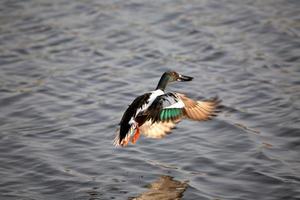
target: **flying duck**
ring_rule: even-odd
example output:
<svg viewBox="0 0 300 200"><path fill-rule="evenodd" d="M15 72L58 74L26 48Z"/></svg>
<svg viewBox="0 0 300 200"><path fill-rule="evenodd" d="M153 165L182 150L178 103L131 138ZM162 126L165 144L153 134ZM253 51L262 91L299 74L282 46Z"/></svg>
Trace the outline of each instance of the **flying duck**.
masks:
<svg viewBox="0 0 300 200"><path fill-rule="evenodd" d="M182 75L174 71L167 71L162 75L158 84L155 90L137 97L129 106L125 112L120 122L120 127L117 131L117 135L114 140L114 145L124 147L131 141L134 145L142 133L145 137L156 138L162 138L171 131L179 121L183 118L199 121L209 120L217 114L220 101L217 97L209 100L196 101L189 98L183 94L172 92L165 92L165 89L168 83L178 81L180 82L185 81L191 81L193 77Z"/></svg>

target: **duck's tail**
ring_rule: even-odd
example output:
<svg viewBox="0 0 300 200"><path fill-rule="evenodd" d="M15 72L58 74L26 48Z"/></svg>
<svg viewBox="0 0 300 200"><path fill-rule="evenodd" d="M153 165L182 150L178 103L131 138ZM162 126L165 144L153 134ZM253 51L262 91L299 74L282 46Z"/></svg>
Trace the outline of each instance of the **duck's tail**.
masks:
<svg viewBox="0 0 300 200"><path fill-rule="evenodd" d="M140 135L140 132L138 127L134 128L134 126L131 126L130 130L129 131L126 135L121 141L120 138L120 131L119 129L116 131L117 133L115 138L114 139L113 143L115 146L119 146L124 147L128 145L129 141L131 141L134 145L138 139ZM132 138L130 137L133 136Z"/></svg>

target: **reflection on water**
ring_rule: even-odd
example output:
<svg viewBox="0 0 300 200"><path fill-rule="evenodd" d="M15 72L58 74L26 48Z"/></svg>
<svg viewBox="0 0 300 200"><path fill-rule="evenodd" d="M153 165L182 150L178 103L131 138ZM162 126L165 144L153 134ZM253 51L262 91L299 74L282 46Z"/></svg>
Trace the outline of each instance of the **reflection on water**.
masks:
<svg viewBox="0 0 300 200"><path fill-rule="evenodd" d="M96 200L100 199L100 195L102 195L98 193L98 188L97 187L93 187L91 190L87 191L87 194L91 196L87 199L90 200Z"/></svg>
<svg viewBox="0 0 300 200"><path fill-rule="evenodd" d="M300 0L175 0L150 1L142 0L115 0L111 1L89 0L74 1L66 0L0 0L0 200L44 200L61 199L65 200L106 199L124 200L130 197L145 198L150 195L162 195L169 191L169 195L187 200L203 199L244 200L262 199L266 200L291 199L300 199L300 66L300 22ZM154 89L162 73L169 69L195 77L191 83L169 85L168 90L185 93L194 100L218 95L223 101L224 111L214 120L198 124L187 120L180 123L175 131L162 140L140 139L136 144L123 149L116 148L111 144L118 124L125 108L137 96ZM143 187L152 182L148 191ZM177 180L189 180L188 184Z"/></svg>
<svg viewBox="0 0 300 200"><path fill-rule="evenodd" d="M184 192L188 186L189 185L185 182L181 182L173 179L173 177L167 176L160 176L159 179L149 185L149 190L148 190L137 197L132 199L133 200L180 200L183 195Z"/></svg>

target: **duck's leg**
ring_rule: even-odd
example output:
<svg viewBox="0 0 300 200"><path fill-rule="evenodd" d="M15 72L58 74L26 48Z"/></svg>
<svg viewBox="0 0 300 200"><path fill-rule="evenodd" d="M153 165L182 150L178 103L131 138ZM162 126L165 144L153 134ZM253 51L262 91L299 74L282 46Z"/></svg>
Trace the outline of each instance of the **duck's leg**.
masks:
<svg viewBox="0 0 300 200"><path fill-rule="evenodd" d="M134 135L131 140L131 141L134 145L138 139L140 135L140 131L138 127L136 127L136 130Z"/></svg>

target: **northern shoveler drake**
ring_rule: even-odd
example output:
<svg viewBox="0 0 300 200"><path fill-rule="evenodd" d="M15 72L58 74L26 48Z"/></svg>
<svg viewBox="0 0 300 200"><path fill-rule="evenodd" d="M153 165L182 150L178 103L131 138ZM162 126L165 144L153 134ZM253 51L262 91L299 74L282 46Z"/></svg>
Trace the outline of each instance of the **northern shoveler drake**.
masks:
<svg viewBox="0 0 300 200"><path fill-rule="evenodd" d="M125 147L130 140L134 144L138 140L140 133L147 137L154 138L161 138L168 134L175 125L177 123L183 118L200 121L208 120L215 116L218 111L218 106L220 102L217 98L201 101L196 101L189 98L183 94L172 92L166 92L164 91L168 83L178 81L190 81L194 78L188 76L182 75L174 71L168 71L163 74L156 88L156 90L149 92L137 97L127 109L124 114L120 122L120 127L114 140L114 145Z"/></svg>

